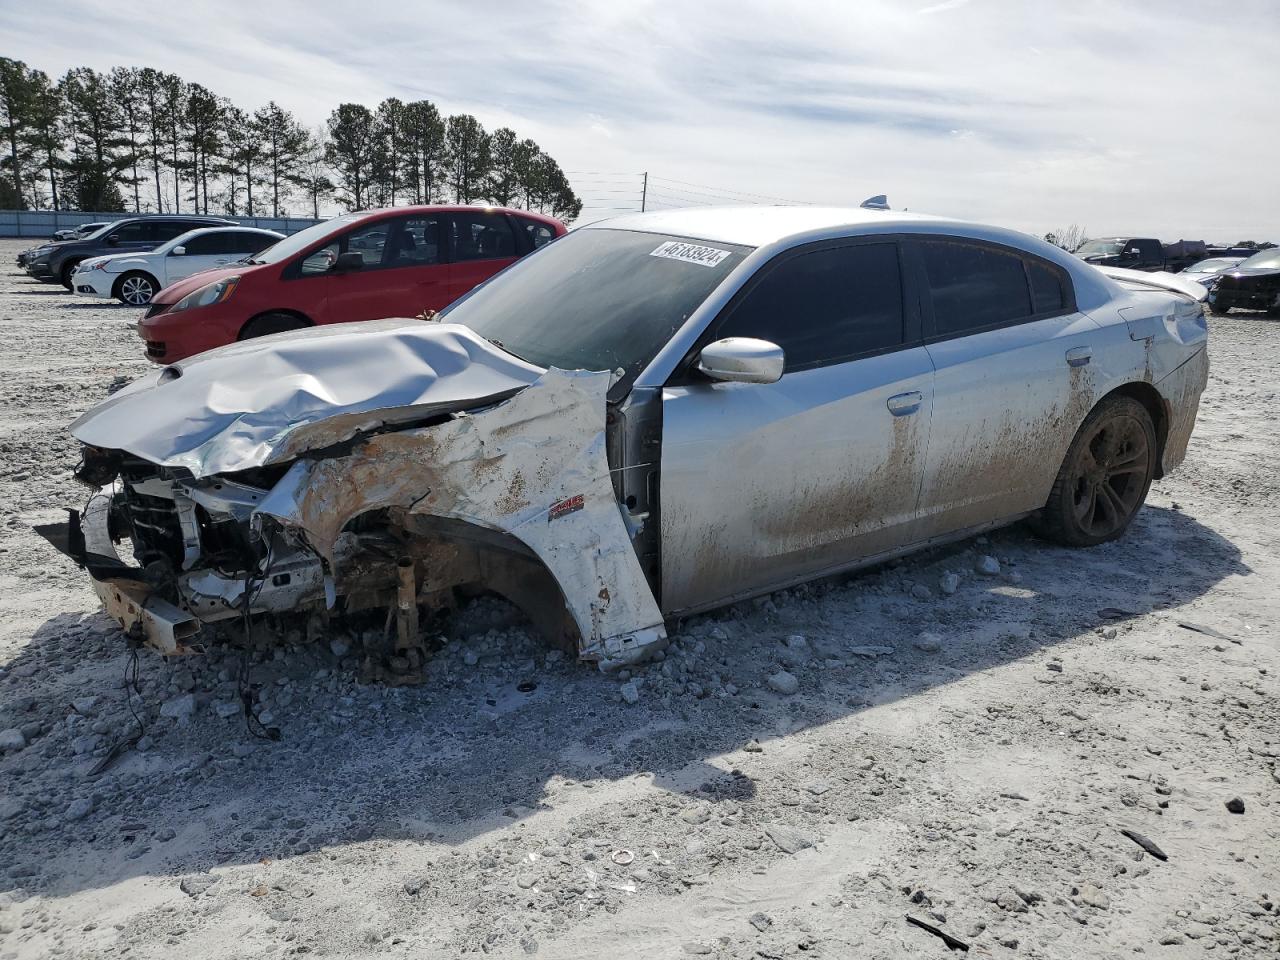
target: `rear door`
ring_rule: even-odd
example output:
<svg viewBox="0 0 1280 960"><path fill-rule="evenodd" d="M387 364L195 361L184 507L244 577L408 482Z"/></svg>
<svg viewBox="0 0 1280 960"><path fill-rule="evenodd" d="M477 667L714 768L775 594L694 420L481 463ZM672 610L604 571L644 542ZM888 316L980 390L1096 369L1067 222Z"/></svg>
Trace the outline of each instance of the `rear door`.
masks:
<svg viewBox="0 0 1280 960"><path fill-rule="evenodd" d="M311 315L320 322L345 322L416 316L427 310L438 310L449 302L450 266L443 261L440 240L441 226L438 214L383 219L357 226L303 260L298 282L315 286L308 288L318 300ZM339 254L359 251L365 264L361 270L335 273L330 267Z"/></svg>
<svg viewBox="0 0 1280 960"><path fill-rule="evenodd" d="M517 239L509 218L503 213L475 210L446 214L447 232L451 269L449 303L461 296L518 259Z"/></svg>
<svg viewBox="0 0 1280 960"><path fill-rule="evenodd" d="M899 244L891 238L816 243L781 255L757 273L701 338L700 345L733 335L767 340L782 347L786 355L785 375L773 384L714 382L689 369L695 355L664 389L661 465L662 595L665 612L698 608L770 589L833 570L908 542L914 525L933 406L932 365L921 342L918 306L906 293Z"/></svg>
<svg viewBox="0 0 1280 960"><path fill-rule="evenodd" d="M1069 275L1054 263L1000 245L960 238L917 239L910 245L917 276L926 291L924 318L926 343L934 368L934 415L921 495L921 525L918 539L940 536L1014 516L1043 507L1072 437L1094 402L1093 352L1100 333L1096 323L1076 309Z"/></svg>

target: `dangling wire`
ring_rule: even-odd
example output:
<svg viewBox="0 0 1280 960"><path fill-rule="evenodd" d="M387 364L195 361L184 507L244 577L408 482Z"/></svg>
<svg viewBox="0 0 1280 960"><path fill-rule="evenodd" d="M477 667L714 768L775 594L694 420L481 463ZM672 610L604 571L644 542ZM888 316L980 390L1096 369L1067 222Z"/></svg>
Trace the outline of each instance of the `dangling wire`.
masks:
<svg viewBox="0 0 1280 960"><path fill-rule="evenodd" d="M249 683L250 661L253 647L252 638L252 620L251 609L267 579L273 562L274 537L268 543L267 555L261 567L261 573L257 574L252 570L246 571L241 606L241 613L245 647L238 673L238 687L248 732L255 738L274 741L282 740L282 731L277 727L267 728L259 718L253 704L253 693Z"/></svg>

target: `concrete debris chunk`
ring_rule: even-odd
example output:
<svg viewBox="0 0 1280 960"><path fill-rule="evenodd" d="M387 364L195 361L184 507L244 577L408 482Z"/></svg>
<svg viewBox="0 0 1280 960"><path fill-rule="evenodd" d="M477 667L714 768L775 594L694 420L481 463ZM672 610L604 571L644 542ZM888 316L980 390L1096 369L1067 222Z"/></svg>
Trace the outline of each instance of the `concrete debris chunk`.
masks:
<svg viewBox="0 0 1280 960"><path fill-rule="evenodd" d="M978 559L975 565L975 571L984 576L998 576L1001 571L1001 565L997 559L989 555L984 555Z"/></svg>
<svg viewBox="0 0 1280 960"><path fill-rule="evenodd" d="M926 652L937 652L942 649L943 641L942 636L936 633L926 631L919 634L914 641L914 646L919 650Z"/></svg>
<svg viewBox="0 0 1280 960"><path fill-rule="evenodd" d="M179 885L182 892L193 898L202 895L219 882L220 878L209 874L202 874L184 878Z"/></svg>
<svg viewBox="0 0 1280 960"><path fill-rule="evenodd" d="M772 824L764 827L765 834L779 849L788 854L793 854L803 849L814 847L814 840L796 828L783 824Z"/></svg>
<svg viewBox="0 0 1280 960"><path fill-rule="evenodd" d="M1087 905L1103 910L1109 909L1111 904L1109 896L1093 884L1083 884L1077 890L1076 897L1079 901Z"/></svg>
<svg viewBox="0 0 1280 960"><path fill-rule="evenodd" d="M770 688L781 695L788 696L795 694L799 688L799 681L794 675L784 670L780 670L768 677L767 683Z"/></svg>
<svg viewBox="0 0 1280 960"><path fill-rule="evenodd" d="M0 732L0 753L22 750L26 747L27 743L26 739L22 731L16 728L11 728Z"/></svg>
<svg viewBox="0 0 1280 960"><path fill-rule="evenodd" d="M945 595L952 595L956 593L960 582L959 576L954 573L949 572L942 575L939 580L939 589Z"/></svg>
<svg viewBox="0 0 1280 960"><path fill-rule="evenodd" d="M196 711L197 704L195 694L188 693L176 697L163 703L160 708L160 716L175 719L183 719L191 717Z"/></svg>
<svg viewBox="0 0 1280 960"><path fill-rule="evenodd" d="M78 798L70 803L67 808L65 814L65 819L69 821L78 821L84 819L93 809L94 805L92 800L87 798Z"/></svg>
<svg viewBox="0 0 1280 960"><path fill-rule="evenodd" d="M640 690L637 680L633 679L621 685L620 692L622 698L624 702L630 705L636 704L640 698Z"/></svg>

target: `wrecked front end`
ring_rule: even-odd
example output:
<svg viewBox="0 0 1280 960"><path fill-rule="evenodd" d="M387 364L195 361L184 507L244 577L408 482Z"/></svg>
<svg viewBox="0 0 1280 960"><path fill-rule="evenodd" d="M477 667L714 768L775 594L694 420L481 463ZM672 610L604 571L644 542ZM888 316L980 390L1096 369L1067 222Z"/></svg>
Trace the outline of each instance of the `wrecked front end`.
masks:
<svg viewBox="0 0 1280 960"><path fill-rule="evenodd" d="M42 531L85 566L107 610L131 635L167 654L194 652L222 631L241 639L265 623L292 636L324 634L336 620L361 618L383 630L388 670L412 669L421 657L422 626L469 591L491 591L511 599L553 641L605 666L631 661L666 644L662 618L631 541L644 520L630 516L617 500L606 454L605 421L610 374L539 370L510 357L463 328L406 321L377 331L401 362L394 385L367 383L345 363L325 382L331 351L372 350L368 325L357 335L291 340L242 351L235 362L168 368L100 418L92 412L72 427L85 446L77 478L100 492L62 529ZM157 444L154 430L132 422L143 414L157 420L169 439ZM254 381L273 375L270 387L258 388ZM129 446L111 445L111 433Z"/></svg>

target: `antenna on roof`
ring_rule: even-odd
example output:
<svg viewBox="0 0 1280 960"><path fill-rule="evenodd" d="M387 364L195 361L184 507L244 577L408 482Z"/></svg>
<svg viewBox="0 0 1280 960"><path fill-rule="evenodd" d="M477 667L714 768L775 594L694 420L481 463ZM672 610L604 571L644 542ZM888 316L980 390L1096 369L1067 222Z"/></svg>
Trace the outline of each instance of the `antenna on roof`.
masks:
<svg viewBox="0 0 1280 960"><path fill-rule="evenodd" d="M887 196L882 194L871 197L863 201L860 205L860 208L880 210L891 210L887 200Z"/></svg>

